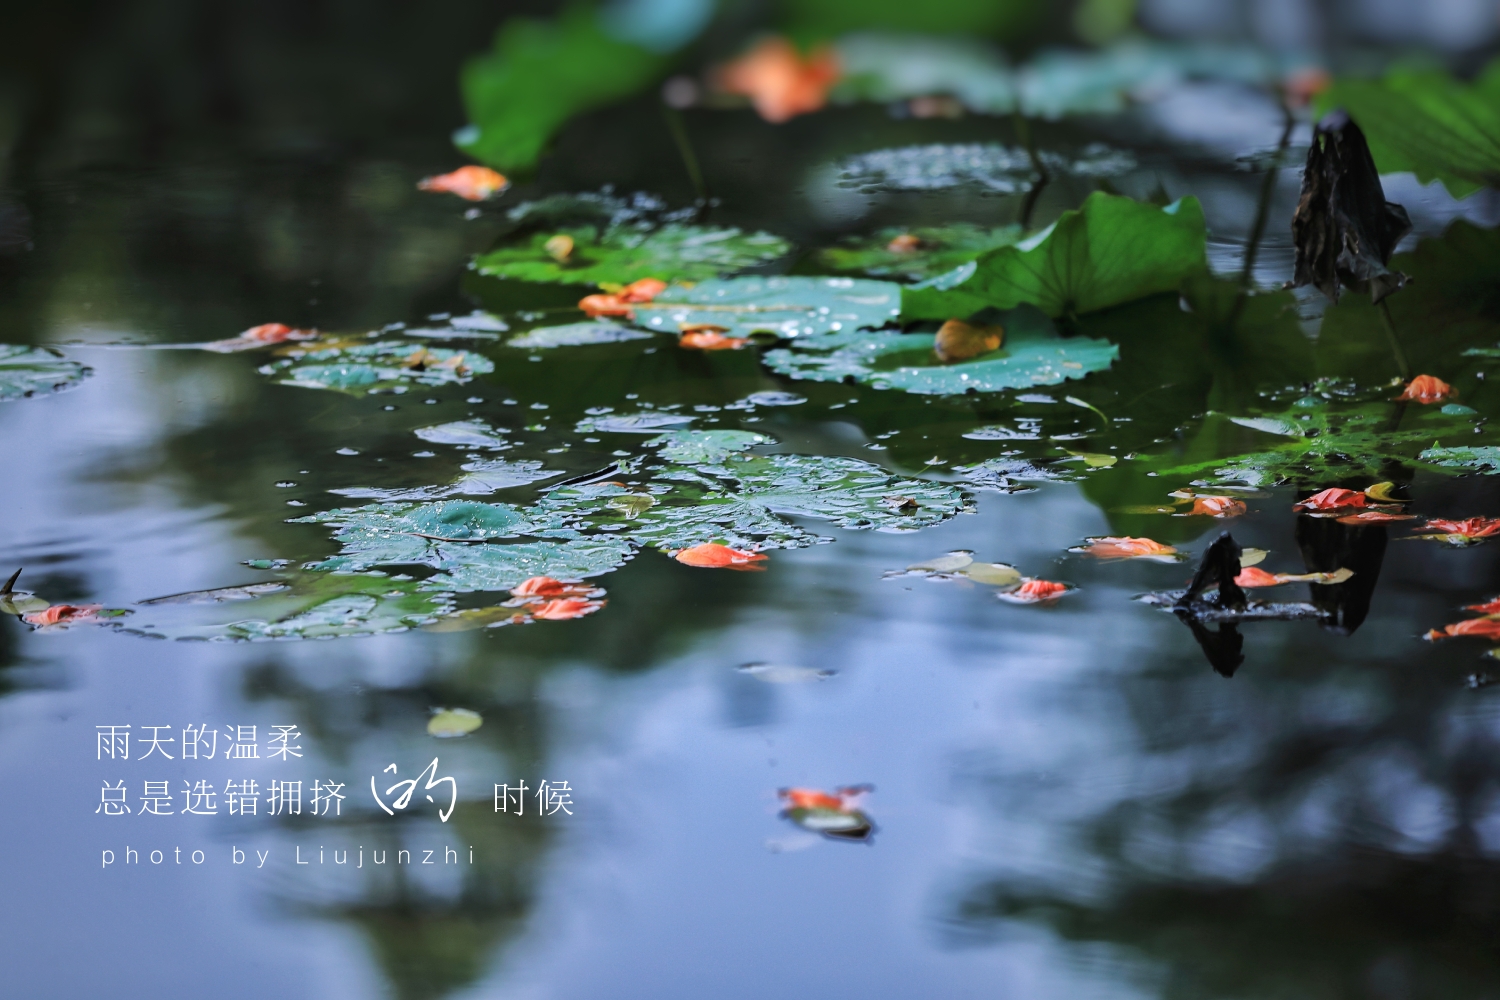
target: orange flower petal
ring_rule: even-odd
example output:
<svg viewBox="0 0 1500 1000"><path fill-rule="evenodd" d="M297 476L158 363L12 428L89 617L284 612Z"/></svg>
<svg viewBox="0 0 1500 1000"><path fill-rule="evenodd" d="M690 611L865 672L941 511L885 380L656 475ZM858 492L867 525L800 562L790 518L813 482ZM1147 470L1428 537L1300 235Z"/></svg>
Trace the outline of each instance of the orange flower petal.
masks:
<svg viewBox="0 0 1500 1000"><path fill-rule="evenodd" d="M582 617L597 611L605 605L606 601L564 598L548 601L530 612L532 618L542 620L567 620Z"/></svg>
<svg viewBox="0 0 1500 1000"><path fill-rule="evenodd" d="M634 312L630 305L617 295L609 294L591 294L581 299L578 304L579 308L591 317L608 316L617 316L634 317Z"/></svg>
<svg viewBox="0 0 1500 1000"><path fill-rule="evenodd" d="M715 332L686 332L681 335L678 346L683 348L705 350L715 350L738 349L744 346L748 342L746 338L727 337Z"/></svg>
<svg viewBox="0 0 1500 1000"><path fill-rule="evenodd" d="M510 590L512 595L518 597L550 597L564 593L569 586L561 581L545 576L538 576L529 578Z"/></svg>
<svg viewBox="0 0 1500 1000"><path fill-rule="evenodd" d="M1328 488L1294 505L1293 511L1313 511L1320 512L1352 507L1365 507L1367 498L1362 492L1340 488Z"/></svg>
<svg viewBox="0 0 1500 1000"><path fill-rule="evenodd" d="M723 65L715 75L717 88L724 92L748 96L757 111L765 121L780 123L798 115L818 110L825 105L828 91L841 75L837 58L831 47L822 46L804 58L787 39L772 37L763 40L738 59Z"/></svg>
<svg viewBox="0 0 1500 1000"><path fill-rule="evenodd" d="M102 605L90 605L76 606L64 604L49 607L43 610L22 615L23 620L29 624L41 626L53 625L63 622L88 620L95 617L98 611L102 610Z"/></svg>
<svg viewBox="0 0 1500 1000"><path fill-rule="evenodd" d="M1148 538L1120 537L1093 537L1085 540L1090 544L1076 551L1103 559L1144 558L1178 555L1178 551L1175 547L1163 544Z"/></svg>
<svg viewBox="0 0 1500 1000"><path fill-rule="evenodd" d="M1462 536L1466 538L1484 538L1500 533L1500 518L1474 517L1460 520L1430 519L1419 529L1429 532Z"/></svg>
<svg viewBox="0 0 1500 1000"><path fill-rule="evenodd" d="M1417 402L1423 404L1431 404L1441 402L1446 399L1457 396L1457 392L1448 384L1433 376L1423 374L1415 377L1406 386L1400 396L1396 397L1396 401Z"/></svg>
<svg viewBox="0 0 1500 1000"><path fill-rule="evenodd" d="M997 597L1010 602L1028 604L1053 600L1069 592L1072 588L1065 584L1033 578L1025 581L1021 586L1014 590L997 594Z"/></svg>
<svg viewBox="0 0 1500 1000"><path fill-rule="evenodd" d="M1244 514L1247 508L1244 502L1227 496L1198 496L1193 499L1192 508L1185 513L1189 515L1204 515L1218 517L1234 517Z"/></svg>
<svg viewBox="0 0 1500 1000"><path fill-rule="evenodd" d="M923 244L920 238L911 233L904 233L895 237L888 243L886 248L889 252L898 253L911 253L921 249Z"/></svg>
<svg viewBox="0 0 1500 1000"><path fill-rule="evenodd" d="M1253 566L1242 568L1236 577L1234 582L1242 588L1255 588L1277 586L1287 582L1276 575Z"/></svg>
<svg viewBox="0 0 1500 1000"><path fill-rule="evenodd" d="M1347 524L1376 523L1414 519L1417 515L1395 514L1377 510L1368 510L1357 513L1337 517L1337 522Z"/></svg>
<svg viewBox="0 0 1500 1000"><path fill-rule="evenodd" d="M787 788L778 791L778 796L786 801L788 808L807 809L819 808L841 810L845 808L845 801L842 797L814 789L798 788Z"/></svg>
<svg viewBox="0 0 1500 1000"><path fill-rule="evenodd" d="M1500 615L1500 597L1497 597L1485 603L1468 606L1464 609L1488 615Z"/></svg>
<svg viewBox="0 0 1500 1000"><path fill-rule="evenodd" d="M482 201L504 191L509 185L507 178L492 169L474 165L467 165L447 174L426 177L417 183L420 190L449 193L471 201Z"/></svg>
<svg viewBox="0 0 1500 1000"><path fill-rule="evenodd" d="M1430 639L1463 636L1468 636L1500 640L1500 618L1477 618L1443 626L1442 630L1431 630L1426 637Z"/></svg>
<svg viewBox="0 0 1500 1000"><path fill-rule="evenodd" d="M768 557L760 553L738 550L716 543L705 543L672 553L673 558L686 565L701 568L723 568L735 570L760 570L765 568L758 564L766 561Z"/></svg>
<svg viewBox="0 0 1500 1000"><path fill-rule="evenodd" d="M658 279L649 277L637 280L624 287L618 295L623 302L639 303L650 302L668 287L667 283Z"/></svg>

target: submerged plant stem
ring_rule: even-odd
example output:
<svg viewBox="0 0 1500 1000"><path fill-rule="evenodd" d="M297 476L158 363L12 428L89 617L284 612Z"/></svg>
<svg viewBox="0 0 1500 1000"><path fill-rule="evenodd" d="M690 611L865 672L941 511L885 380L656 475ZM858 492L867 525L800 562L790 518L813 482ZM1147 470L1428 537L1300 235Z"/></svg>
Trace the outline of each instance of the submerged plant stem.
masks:
<svg viewBox="0 0 1500 1000"><path fill-rule="evenodd" d="M1019 222L1023 230L1030 230L1033 212L1041 194L1051 180L1050 174L1039 156L1031 131L1029 121L1017 107L1013 114L1014 129L1027 153L1037 177L1036 181L1026 195L1021 206Z"/></svg>
<svg viewBox="0 0 1500 1000"><path fill-rule="evenodd" d="M1410 368L1400 342L1394 321L1386 301L1382 299L1379 304L1379 308L1383 321L1383 325L1399 374L1404 381L1409 381L1411 377Z"/></svg>
<svg viewBox="0 0 1500 1000"><path fill-rule="evenodd" d="M1296 120L1283 101L1284 125L1275 153L1267 167L1260 193L1256 216L1247 242L1241 278L1241 287L1248 290L1253 285L1253 271L1260 243L1263 238L1268 219L1270 204L1273 197L1281 163L1289 144Z"/></svg>
<svg viewBox="0 0 1500 1000"><path fill-rule="evenodd" d="M700 204L698 221L702 222L702 217L709 209L710 195L700 165L693 148L681 115L675 108L663 104L662 111L668 127Z"/></svg>

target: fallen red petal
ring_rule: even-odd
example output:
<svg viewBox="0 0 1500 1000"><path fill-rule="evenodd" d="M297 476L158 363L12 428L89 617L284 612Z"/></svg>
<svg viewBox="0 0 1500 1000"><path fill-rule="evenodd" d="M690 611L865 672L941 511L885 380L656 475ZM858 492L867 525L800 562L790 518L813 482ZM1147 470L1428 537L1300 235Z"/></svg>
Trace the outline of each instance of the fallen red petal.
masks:
<svg viewBox="0 0 1500 1000"><path fill-rule="evenodd" d="M786 801L788 808L805 809L819 808L841 810L845 808L845 801L843 797L827 793L816 789L796 788L786 788L778 791L778 796Z"/></svg>
<svg viewBox="0 0 1500 1000"><path fill-rule="evenodd" d="M1287 582L1275 574L1272 574L1257 567L1243 567L1235 578L1235 583L1243 588L1253 588L1277 586Z"/></svg>
<svg viewBox="0 0 1500 1000"><path fill-rule="evenodd" d="M471 201L482 201L504 191L509 185L507 178L492 169L474 165L468 165L446 174L427 177L417 183L420 190L449 193Z"/></svg>
<svg viewBox="0 0 1500 1000"><path fill-rule="evenodd" d="M1202 496L1194 498L1192 506L1187 515L1205 515L1217 517L1232 517L1244 514L1247 508L1244 502L1227 496Z"/></svg>
<svg viewBox="0 0 1500 1000"><path fill-rule="evenodd" d="M1435 639L1450 637L1466 636L1493 639L1500 639L1500 618L1477 618L1443 626L1441 630L1434 629L1427 633L1426 638Z"/></svg>
<svg viewBox="0 0 1500 1000"><path fill-rule="evenodd" d="M1500 615L1500 597L1496 597L1485 603L1474 605L1466 606L1465 609L1487 615Z"/></svg>
<svg viewBox="0 0 1500 1000"><path fill-rule="evenodd" d="M1357 507L1362 508L1366 506L1366 496L1362 492L1340 488L1328 488L1294 505L1292 510L1322 512Z"/></svg>
<svg viewBox="0 0 1500 1000"><path fill-rule="evenodd" d="M1414 519L1417 515L1394 514L1376 510L1369 510L1357 513L1337 517L1337 522L1346 524L1379 523Z"/></svg>
<svg viewBox="0 0 1500 1000"><path fill-rule="evenodd" d="M678 344L683 348L705 350L717 350L738 349L742 347L749 341L745 338L728 337L716 332L703 331L701 332L686 332L681 335Z"/></svg>
<svg viewBox="0 0 1500 1000"><path fill-rule="evenodd" d="M1396 401L1417 402L1423 404L1437 403L1457 395L1451 386L1434 376L1424 375L1415 376L1406 386L1400 396L1396 397Z"/></svg>
<svg viewBox="0 0 1500 1000"><path fill-rule="evenodd" d="M1444 534L1459 535L1468 538L1484 538L1500 533L1500 518L1475 517L1461 520L1429 519L1420 530Z"/></svg>
<svg viewBox="0 0 1500 1000"><path fill-rule="evenodd" d="M766 561L768 557L760 553L738 550L716 543L705 543L672 553L673 558L686 565L701 568L723 568L735 570L760 570L765 567L758 564Z"/></svg>
<svg viewBox="0 0 1500 1000"><path fill-rule="evenodd" d="M102 610L102 605L92 605L76 606L63 604L49 607L43 610L22 615L23 620L29 624L41 626L53 625L64 622L86 620L95 617L98 611Z"/></svg>
<svg viewBox="0 0 1500 1000"><path fill-rule="evenodd" d="M520 597L546 597L557 596L565 592L569 586L561 581L545 576L530 577L510 591L513 596Z"/></svg>
<svg viewBox="0 0 1500 1000"><path fill-rule="evenodd" d="M1137 558L1146 557L1171 556L1178 554L1176 547L1160 543L1148 538L1122 537L1093 537L1086 540L1089 545L1077 551L1103 559Z"/></svg>
<svg viewBox="0 0 1500 1000"><path fill-rule="evenodd" d="M1054 599L1068 592L1070 588L1065 584L1039 579L1026 580L1018 589L996 595L1007 600L1020 603L1035 603Z"/></svg>
<svg viewBox="0 0 1500 1000"><path fill-rule="evenodd" d="M574 598L550 600L529 612L532 618L542 620L567 620L582 617L601 609L607 602Z"/></svg>
<svg viewBox="0 0 1500 1000"><path fill-rule="evenodd" d="M668 287L667 283L658 279L649 277L640 279L625 286L617 295L622 301L630 303L642 303L651 301Z"/></svg>
<svg viewBox="0 0 1500 1000"><path fill-rule="evenodd" d="M634 311L631 306L617 295L609 294L591 294L581 299L577 307L591 317L608 316L617 316L634 317Z"/></svg>

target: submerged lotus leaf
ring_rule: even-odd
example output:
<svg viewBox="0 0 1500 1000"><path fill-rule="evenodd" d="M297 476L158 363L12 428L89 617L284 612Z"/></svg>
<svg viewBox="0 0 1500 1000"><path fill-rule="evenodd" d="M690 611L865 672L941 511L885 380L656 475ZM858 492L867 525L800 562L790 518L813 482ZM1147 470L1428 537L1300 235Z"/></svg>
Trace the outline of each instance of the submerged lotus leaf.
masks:
<svg viewBox="0 0 1500 1000"><path fill-rule="evenodd" d="M260 370L263 374L280 375L278 383L284 385L335 390L357 395L376 392L403 392L412 384L430 386L467 383L474 375L493 372L493 364L487 357L471 351L429 347L404 341L385 341L336 347L307 352L294 359L286 359L263 366Z"/></svg>
<svg viewBox="0 0 1500 1000"><path fill-rule="evenodd" d="M436 485L405 488L374 488L358 487L334 489L331 493L355 499L370 499L382 501L420 501L437 500L454 496L483 496L505 489L526 485L562 475L560 471L544 469L542 462L534 460L513 461L498 459L477 459L460 467L467 473L449 485Z"/></svg>
<svg viewBox="0 0 1500 1000"><path fill-rule="evenodd" d="M1422 448L1440 437L1473 436L1475 420L1436 411L1406 411L1397 429L1392 429L1395 406L1388 402L1338 403L1306 395L1282 413L1249 419L1210 412L1197 439L1210 443L1225 438L1225 425L1236 425L1282 439L1284 443L1231 455L1191 459L1176 453L1138 459L1163 477L1198 477L1210 472L1214 482L1259 486L1287 483L1315 484L1336 479L1386 479L1391 464L1459 465L1455 462L1437 461L1446 449ZM1459 448L1455 453L1483 453L1483 448Z"/></svg>
<svg viewBox="0 0 1500 1000"><path fill-rule="evenodd" d="M578 422L574 429L579 433L607 432L612 433L654 433L665 428L677 427L694 422L695 417L664 411L648 412L591 417Z"/></svg>
<svg viewBox="0 0 1500 1000"><path fill-rule="evenodd" d="M725 328L728 336L743 337L760 331L787 338L865 327L879 327L897 318L901 304L901 286L895 283L865 279L810 277L757 276L708 281L689 287L673 284L650 303L634 305L637 323L648 328L676 333L685 325L710 325Z"/></svg>
<svg viewBox="0 0 1500 1000"><path fill-rule="evenodd" d="M1417 457L1422 461L1445 467L1466 469L1493 474L1500 471L1500 446L1461 447L1432 447L1421 452Z"/></svg>
<svg viewBox="0 0 1500 1000"><path fill-rule="evenodd" d="M604 574L620 568L631 556L633 548L628 540L618 537L588 537L563 540L496 544L492 543L442 547L442 558L435 564L443 571L423 582L422 588L454 592L507 591L533 577L542 576L571 581Z"/></svg>
<svg viewBox="0 0 1500 1000"><path fill-rule="evenodd" d="M881 230L869 237L852 238L837 246L823 250L818 257L820 264L837 271L860 272L878 277L917 280L927 279L949 271L988 251L1017 242L1021 235L1021 227L1014 225L986 228L966 223L956 223L940 227L893 228Z"/></svg>
<svg viewBox="0 0 1500 1000"><path fill-rule="evenodd" d="M452 738L464 736L480 728L483 722L482 716L477 712L462 708L451 709L445 708L436 711L429 720L426 728L430 735L440 738Z"/></svg>
<svg viewBox="0 0 1500 1000"><path fill-rule="evenodd" d="M1491 63L1472 84L1461 83L1442 70L1397 68L1381 80L1339 79L1317 99L1318 113L1341 107L1361 126L1381 173L1413 172L1423 184L1439 179L1455 197L1462 197L1480 188L1500 186L1500 59Z"/></svg>
<svg viewBox="0 0 1500 1000"><path fill-rule="evenodd" d="M847 158L838 164L838 184L870 193L905 191L931 191L964 187L995 195L1017 194L1030 190L1039 178L1030 154L1024 149L996 144L934 144L877 150ZM1037 156L1049 173L1087 177L1107 177L1127 173L1137 166L1133 156L1098 143L1086 147L1075 159L1047 150Z"/></svg>
<svg viewBox="0 0 1500 1000"><path fill-rule="evenodd" d="M682 465L714 465L720 463L730 455L763 444L774 443L774 439L762 434L740 430L679 430L666 433L645 442L645 447L658 447L661 460Z"/></svg>
<svg viewBox="0 0 1500 1000"><path fill-rule="evenodd" d="M742 549L803 547L825 540L777 515L788 515L828 521L839 527L893 531L912 530L936 524L967 508L963 492L953 486L895 476L869 463L850 458L795 455L725 455L720 465L696 469L673 465L654 470L651 491L657 503L645 509L622 510L611 501L630 492L615 484L555 489L538 505L547 518L584 531L607 531L620 538L667 551L714 541Z"/></svg>
<svg viewBox="0 0 1500 1000"><path fill-rule="evenodd" d="M905 289L902 294L902 320L966 317L986 306L1007 310L1028 302L1053 317L1087 313L1162 292L1175 291L1189 278L1206 273L1206 230L1202 210L1196 198L1183 198L1163 208L1102 192L1094 192L1079 210L1065 212L1054 225L1021 243L991 251L948 276Z"/></svg>
<svg viewBox="0 0 1500 1000"><path fill-rule="evenodd" d="M194 621L206 612L217 615L222 605L216 600L173 602L179 607L170 610L165 598L143 603L152 606L152 634L222 641L324 639L404 631L433 622L451 611L452 602L446 595L419 591L419 581L387 577L383 574L300 573L274 585L259 585L252 607L256 616L217 623ZM228 606L243 616L241 597ZM164 620L162 616L175 612L178 621Z"/></svg>
<svg viewBox="0 0 1500 1000"><path fill-rule="evenodd" d="M73 388L93 373L93 369L78 362L68 360L59 353L47 348L32 348L20 345L0 345L0 401L10 401Z"/></svg>
<svg viewBox="0 0 1500 1000"><path fill-rule="evenodd" d="M608 323L585 322L532 329L507 341L509 347L534 349L593 345L641 339L650 339L650 335L629 327Z"/></svg>
<svg viewBox="0 0 1500 1000"><path fill-rule="evenodd" d="M502 436L504 432L492 429L484 421L475 419L447 423L417 429L414 433L419 439L433 443L485 448L495 450L507 448L511 446Z"/></svg>
<svg viewBox="0 0 1500 1000"><path fill-rule="evenodd" d="M1108 368L1119 355L1119 347L1106 341L1085 337L1060 338L1049 320L1034 309L1015 309L1000 320L1007 333L1000 349L960 363L941 364L934 353L932 334L904 334L892 331L851 331L797 340L791 347L767 351L763 359L772 370L796 379L837 382L852 379L879 389L899 389L918 394L960 394L968 392L990 392L1057 384Z"/></svg>
<svg viewBox="0 0 1500 1000"><path fill-rule="evenodd" d="M387 503L331 510L292 520L292 523L317 523L335 526L335 538L344 547L336 556L308 565L307 569L329 571L358 571L384 565L426 565L438 568L455 559L461 561L469 543L543 533L520 508L505 504L447 500L420 504Z"/></svg>
<svg viewBox="0 0 1500 1000"><path fill-rule="evenodd" d="M700 281L771 262L787 253L789 245L779 237L762 232L747 233L733 227L708 227L670 223L654 229L628 225L607 227L602 232L592 227L534 232L522 244L495 249L476 258L475 267L483 275L529 281L586 284L626 284L647 277L684 281ZM573 241L572 251L562 260L555 259L546 244L560 233Z"/></svg>

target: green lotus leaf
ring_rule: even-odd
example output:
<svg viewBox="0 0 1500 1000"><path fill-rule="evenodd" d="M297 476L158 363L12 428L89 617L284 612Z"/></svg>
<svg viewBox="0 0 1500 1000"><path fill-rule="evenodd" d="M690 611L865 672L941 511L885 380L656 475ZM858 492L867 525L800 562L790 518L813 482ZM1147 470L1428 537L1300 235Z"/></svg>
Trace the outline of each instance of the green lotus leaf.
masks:
<svg viewBox="0 0 1500 1000"><path fill-rule="evenodd" d="M708 227L670 223L654 229L632 226L610 226L602 231L589 227L534 232L517 245L501 247L479 256L474 265L482 275L528 281L582 284L627 283L646 277L685 281L700 281L771 262L787 253L789 245L778 237L762 232L746 233L736 228ZM573 250L563 262L555 259L544 246L548 240L562 234L574 240Z"/></svg>
<svg viewBox="0 0 1500 1000"><path fill-rule="evenodd" d="M445 500L424 504L383 503L354 508L340 508L294 519L290 523L315 523L335 526L335 539L344 546L338 555L303 567L312 571L360 571L387 565L425 565L440 569L452 560L461 561L474 543L543 533L547 529L534 523L523 510L508 504L490 504L472 501Z"/></svg>
<svg viewBox="0 0 1500 1000"><path fill-rule="evenodd" d="M1007 332L1001 349L961 363L941 364L933 351L933 334L906 334L890 331L851 331L800 339L789 348L770 350L763 359L772 370L796 379L837 382L850 378L878 389L899 389L918 394L957 394L1054 385L1108 368L1119 355L1119 347L1107 341L1080 336L1065 339L1058 336L1046 316L1029 306L1002 315L1001 324Z"/></svg>
<svg viewBox="0 0 1500 1000"><path fill-rule="evenodd" d="M447 550L441 564L441 572L422 583L424 589L462 592L511 590L529 577L542 576L571 581L604 574L620 568L632 556L633 548L628 540L618 537L592 537L553 541L470 545L459 551Z"/></svg>
<svg viewBox="0 0 1500 1000"><path fill-rule="evenodd" d="M1015 243L1021 236L1020 226L1012 225L989 229L965 223L956 223L941 227L891 228L882 230L869 237L853 238L838 246L822 250L818 256L820 263L834 271L859 272L883 278L922 280L950 271L988 251ZM892 241L901 237L914 237L918 243L911 249L892 249Z"/></svg>
<svg viewBox="0 0 1500 1000"><path fill-rule="evenodd" d="M463 102L471 124L453 136L459 149L502 170L530 170L554 134L576 114L624 99L652 81L667 66L663 56L616 39L602 29L591 10L575 7L552 22L515 17L502 24L491 51L469 61L462 70L461 83Z"/></svg>
<svg viewBox="0 0 1500 1000"><path fill-rule="evenodd" d="M495 368L489 358L472 351L430 347L403 341L384 341L312 351L263 366L260 370L263 374L278 375L278 384L340 391L356 395L380 392L405 392L412 385L434 386L467 383L474 375L492 372Z"/></svg>
<svg viewBox="0 0 1500 1000"><path fill-rule="evenodd" d="M1469 447L1432 447L1421 452L1418 457L1422 461L1443 467L1467 469L1492 474L1500 472L1500 446L1481 446Z"/></svg>
<svg viewBox="0 0 1500 1000"><path fill-rule="evenodd" d="M512 447L503 436L504 430L497 431L481 420L458 421L416 429L414 433L420 439L433 443L483 448L491 450L499 450Z"/></svg>
<svg viewBox="0 0 1500 1000"><path fill-rule="evenodd" d="M542 462L535 460L514 461L498 459L476 459L460 467L466 474L450 484L400 488L380 488L358 487L334 489L331 493L353 499L369 499L384 502L427 501L456 496L485 496L501 490L527 485L562 475L561 471L545 469Z"/></svg>
<svg viewBox="0 0 1500 1000"><path fill-rule="evenodd" d="M682 465L717 465L731 455L758 445L774 443L774 439L766 435L748 431L727 429L723 430L681 430L668 432L645 442L645 446L659 448L658 457L665 461Z"/></svg>
<svg viewBox="0 0 1500 1000"><path fill-rule="evenodd" d="M538 327L510 339L505 346L528 349L585 346L649 338L649 334L619 324L586 322L547 327Z"/></svg>
<svg viewBox="0 0 1500 1000"><path fill-rule="evenodd" d="M991 251L970 264L932 282L905 288L902 293L902 320L966 317L986 306L1007 310L1028 302L1054 317L1088 313L1158 293L1177 290L1185 280L1206 273L1206 231L1201 207L1195 198L1184 198L1163 208L1102 192L1091 193L1080 210L1065 212L1054 225L1021 243Z"/></svg>
<svg viewBox="0 0 1500 1000"><path fill-rule="evenodd" d="M1006 195L1022 193L1031 189L1038 179L1035 162L1027 149L991 144L934 144L880 149L849 157L838 164L838 184L870 193L942 190L961 187L972 188L983 194ZM1051 175L1099 178L1125 174L1136 167L1134 156L1101 144L1090 144L1074 158L1044 149L1037 156Z"/></svg>
<svg viewBox="0 0 1500 1000"><path fill-rule="evenodd" d="M20 345L0 345L0 401L10 401L73 388L93 373L93 369L78 362L67 360L60 353L48 348L32 348Z"/></svg>
<svg viewBox="0 0 1500 1000"><path fill-rule="evenodd" d="M677 333L684 325L711 325L725 328L733 336L743 337L762 332L786 338L883 325L896 319L901 308L901 286L890 282L848 278L757 276L707 281L690 287L673 284L652 302L634 306L637 323L647 328Z"/></svg>
<svg viewBox="0 0 1500 1000"><path fill-rule="evenodd" d="M1381 80L1339 79L1317 99L1318 114L1340 106L1361 126L1378 168L1383 173L1412 172L1425 184L1438 179L1457 198L1482 188L1500 186L1500 60L1492 61L1472 84L1463 84L1441 70L1396 68Z"/></svg>

